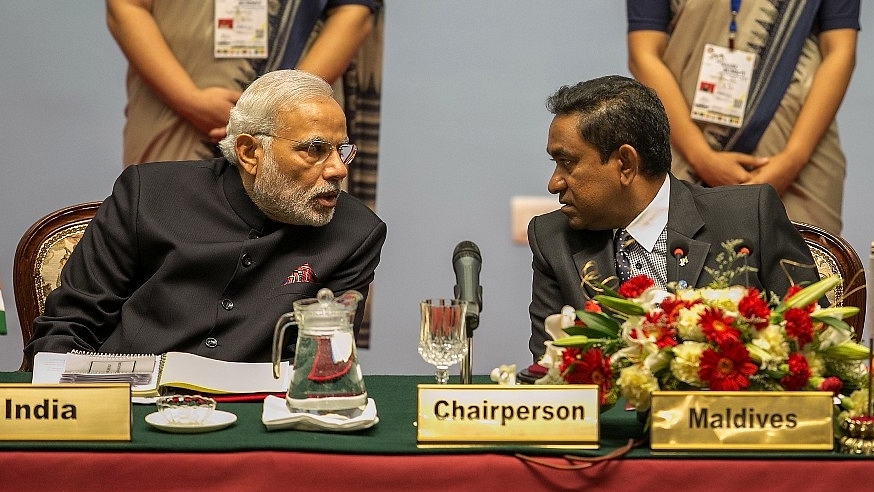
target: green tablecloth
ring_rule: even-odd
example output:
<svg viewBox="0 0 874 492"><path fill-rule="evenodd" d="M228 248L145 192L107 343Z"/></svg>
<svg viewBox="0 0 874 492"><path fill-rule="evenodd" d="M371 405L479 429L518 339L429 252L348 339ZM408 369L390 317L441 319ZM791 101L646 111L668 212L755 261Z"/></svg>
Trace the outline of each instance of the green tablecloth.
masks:
<svg viewBox="0 0 874 492"><path fill-rule="evenodd" d="M431 454L436 453L521 452L527 454L575 454L589 456L604 455L634 439L640 440L645 436L642 425L633 412L624 411L620 404L601 415L600 448L593 450L557 450L515 445L441 449L437 448L418 449L416 443L416 388L419 383L433 383L433 376L365 376L369 396L375 400L380 421L374 428L351 433L313 432L288 430L268 431L261 421L262 403L219 403L218 409L237 414L237 423L223 430L200 434L170 434L153 428L145 422L144 417L155 410L154 405L133 405L133 437L131 442L36 442L0 441L0 449L119 451L190 451L207 452L216 451L285 450L367 454ZM644 444L627 453L627 458L669 456L703 458L712 457L757 457L761 459L795 457L818 459L842 459L850 457L832 452L765 452L747 453L741 452L721 453L696 451L692 453L676 452L654 454ZM27 373L0 373L0 382L29 382L31 375ZM473 382L487 382L483 376Z"/></svg>

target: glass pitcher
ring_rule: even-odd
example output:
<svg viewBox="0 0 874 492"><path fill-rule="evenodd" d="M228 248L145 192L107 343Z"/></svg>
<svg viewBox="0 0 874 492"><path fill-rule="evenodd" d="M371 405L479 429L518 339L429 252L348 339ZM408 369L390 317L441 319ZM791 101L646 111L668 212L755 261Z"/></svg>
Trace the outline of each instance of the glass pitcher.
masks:
<svg viewBox="0 0 874 492"><path fill-rule="evenodd" d="M357 356L354 334L352 328L358 303L364 298L359 292L351 290L336 299L330 289L322 288L317 294L317 298L294 301L293 312L282 315L275 325L272 356L275 379L280 377L280 362L284 333L289 326L297 324L298 332L293 367L293 374L286 398L288 409L294 413L337 414L353 418L363 411L367 403L367 394Z"/></svg>

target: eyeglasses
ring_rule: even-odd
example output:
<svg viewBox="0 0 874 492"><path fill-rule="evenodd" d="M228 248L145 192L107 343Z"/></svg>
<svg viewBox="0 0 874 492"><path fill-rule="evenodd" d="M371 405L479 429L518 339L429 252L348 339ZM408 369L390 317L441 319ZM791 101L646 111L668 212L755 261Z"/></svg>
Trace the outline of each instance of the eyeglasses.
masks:
<svg viewBox="0 0 874 492"><path fill-rule="evenodd" d="M263 133L257 134L289 141L299 144L294 150L306 151L308 161L315 166L321 164L328 159L335 148L343 165L348 165L354 158L357 152L357 145L349 143L343 143L336 145L321 140L301 141L281 136Z"/></svg>

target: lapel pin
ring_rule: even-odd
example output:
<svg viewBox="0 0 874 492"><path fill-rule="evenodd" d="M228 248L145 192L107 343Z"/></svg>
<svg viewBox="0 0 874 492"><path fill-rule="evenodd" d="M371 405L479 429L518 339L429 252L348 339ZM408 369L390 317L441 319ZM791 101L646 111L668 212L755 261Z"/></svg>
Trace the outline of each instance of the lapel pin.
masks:
<svg viewBox="0 0 874 492"><path fill-rule="evenodd" d="M677 259L679 266L684 266L688 263L688 259L685 254L685 250L681 247L677 247L673 249L672 255Z"/></svg>

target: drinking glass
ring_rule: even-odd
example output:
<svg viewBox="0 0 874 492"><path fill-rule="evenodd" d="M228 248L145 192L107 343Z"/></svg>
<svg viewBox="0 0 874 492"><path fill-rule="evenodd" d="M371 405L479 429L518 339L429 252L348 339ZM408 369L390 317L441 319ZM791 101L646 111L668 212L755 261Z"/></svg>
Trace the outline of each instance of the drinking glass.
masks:
<svg viewBox="0 0 874 492"><path fill-rule="evenodd" d="M421 312L421 318L418 351L424 360L436 367L435 377L438 384L447 384L449 379L448 368L465 357L468 351L465 323L465 319L468 302L456 299L427 299L420 302Z"/></svg>

